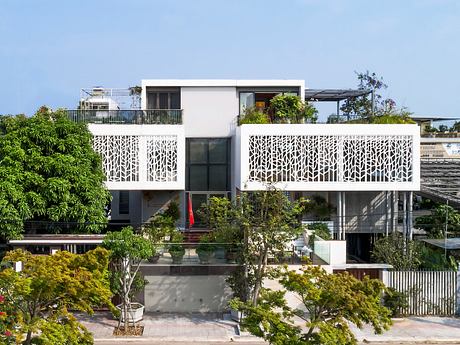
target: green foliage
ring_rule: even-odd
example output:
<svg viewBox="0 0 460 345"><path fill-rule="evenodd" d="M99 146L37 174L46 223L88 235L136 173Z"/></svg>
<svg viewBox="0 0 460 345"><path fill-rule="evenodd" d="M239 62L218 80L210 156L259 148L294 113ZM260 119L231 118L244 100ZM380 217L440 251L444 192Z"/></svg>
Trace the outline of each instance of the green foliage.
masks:
<svg viewBox="0 0 460 345"><path fill-rule="evenodd" d="M215 250L214 239L213 235L210 233L211 234L206 234L201 236L197 248L197 252L200 252L211 253Z"/></svg>
<svg viewBox="0 0 460 345"><path fill-rule="evenodd" d="M416 270L422 265L422 258L421 253L423 245L419 242L415 241L407 241L407 244L402 235L396 234L392 234L376 241L371 254L373 261L380 263L384 263L392 265L395 270Z"/></svg>
<svg viewBox="0 0 460 345"><path fill-rule="evenodd" d="M403 310L409 306L408 299L408 294L404 292L400 292L395 289L390 287L391 288L386 288L384 296L383 301L384 306L389 309L391 313L391 317L396 317L401 316L402 309Z"/></svg>
<svg viewBox="0 0 460 345"><path fill-rule="evenodd" d="M256 108L247 108L244 113L240 119L239 122L240 125L247 124L268 124L270 121L268 115L262 111L261 111Z"/></svg>
<svg viewBox="0 0 460 345"><path fill-rule="evenodd" d="M421 268L434 271L440 271L449 270L456 271L458 268L458 264L454 256L450 255L445 255L444 251L438 248L432 248L427 245L422 247L421 254Z"/></svg>
<svg viewBox="0 0 460 345"><path fill-rule="evenodd" d="M21 261L24 269L20 272L16 272L10 267L0 272L0 286L1 292L5 297L4 303L14 310L14 326L11 330L20 342L24 340L23 344L92 344L92 338L85 328L74 319L69 310L75 310L91 314L94 306L108 306L113 309L111 301L112 294L109 287L108 270L109 252L101 247L81 255L77 255L64 251L60 251L53 255L47 256L35 256L27 252L20 250L8 252L4 259L4 263ZM51 342L53 338L61 340Z"/></svg>
<svg viewBox="0 0 460 345"><path fill-rule="evenodd" d="M447 232L450 234L460 235L460 213L451 206L444 204L440 204L431 210L431 215L418 217L415 220L415 226L423 229L428 232L429 236L432 238L443 238L446 228L446 220L447 222Z"/></svg>
<svg viewBox="0 0 460 345"><path fill-rule="evenodd" d="M312 223L307 225L307 229L312 231L313 232L309 235L309 239L308 244L310 248L313 248L316 237L318 237L324 240L331 240L332 238L328 225L326 223L322 223L318 222L319 223Z"/></svg>
<svg viewBox="0 0 460 345"><path fill-rule="evenodd" d="M141 236L134 233L133 229L130 225L129 227L124 227L120 232L109 232L104 239L103 246L110 251L111 266L112 270L110 275L111 285L115 294L119 295L122 301L122 307L124 315L128 315L128 310L131 304L134 293L143 287L146 282L139 275L140 264L142 260L146 260L152 256L153 250L150 241ZM129 318L126 316L124 325L126 332L129 326ZM123 314L119 314L119 322L121 323Z"/></svg>
<svg viewBox="0 0 460 345"><path fill-rule="evenodd" d="M168 207L163 214L167 217L170 217L174 223L173 226L180 218L180 212L178 203L174 201L171 201L168 206Z"/></svg>
<svg viewBox="0 0 460 345"><path fill-rule="evenodd" d="M226 229L232 229L232 238L242 240L239 261L244 268L244 275L245 279L241 279L243 273L237 269L234 277L229 279L230 286L242 296L244 301L251 297L256 305L257 297L262 286L263 279L267 276L267 266L268 258L284 251L286 243L298 237L302 231L302 227L298 218L303 210L302 201L291 203L283 192L269 186L267 191L247 192L241 193L234 202L224 200L212 199L209 205L204 208L208 221L213 228ZM233 284L242 284L237 287Z"/></svg>
<svg viewBox="0 0 460 345"><path fill-rule="evenodd" d="M99 232L107 222L105 208L110 200L110 195L103 183L105 176L103 172L100 157L92 148L92 136L84 124L71 122L63 111L52 112L43 108L32 117L28 118L22 115L0 117L0 216L3 220L0 224L0 237L8 239L19 238L22 234L24 221L29 220L75 222L79 224L71 231L86 232Z"/></svg>
<svg viewBox="0 0 460 345"><path fill-rule="evenodd" d="M394 100L390 99L384 99L380 93L381 91L386 90L388 86L384 81L382 77L377 76L377 74L367 71L364 73L356 73L358 80L358 89L365 90L372 90L374 94L374 110L372 107L372 97L368 95L345 100L340 109L344 114L353 114L358 115L361 119L349 121L346 123L360 123L383 124L414 124L415 122L410 118L411 113L404 108L398 109Z"/></svg>
<svg viewBox="0 0 460 345"><path fill-rule="evenodd" d="M317 120L317 116L318 112L316 108L308 102L304 103L299 96L291 95L284 95L280 94L273 97L270 101L270 110L273 114L275 122L284 122L288 121L294 123L298 123L302 121L308 121L314 124Z"/></svg>
<svg viewBox="0 0 460 345"><path fill-rule="evenodd" d="M304 212L307 216L308 219L316 220L321 221L325 221L330 220L331 214L335 211L335 207L331 204L323 197L319 195L314 195L307 199L303 199L303 204Z"/></svg>
<svg viewBox="0 0 460 345"><path fill-rule="evenodd" d="M390 311L381 304L381 296L385 287L381 281L366 278L361 281L346 273L340 274L328 274L321 267L308 265L303 267L302 272L290 271L286 266L275 274L285 291L274 291L267 289L262 289L257 306L251 302L244 303L237 299L231 300L231 306L243 312L245 316L241 323L242 327L254 335L262 338L272 344L358 344L349 326L350 322L360 328L365 324L370 324L374 329L376 333L381 333L391 326ZM285 297L286 290L295 294L302 303L302 309L294 309L288 305ZM302 329L298 323L294 323L294 319L299 318L304 322Z"/></svg>

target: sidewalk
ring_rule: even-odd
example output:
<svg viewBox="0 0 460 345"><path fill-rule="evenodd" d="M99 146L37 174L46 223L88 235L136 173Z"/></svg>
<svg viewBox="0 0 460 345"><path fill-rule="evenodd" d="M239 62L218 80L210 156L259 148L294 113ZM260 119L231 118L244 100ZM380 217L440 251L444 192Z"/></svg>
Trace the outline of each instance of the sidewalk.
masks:
<svg viewBox="0 0 460 345"><path fill-rule="evenodd" d="M143 320L140 324L144 326L144 332L142 337L116 337L112 335L113 330L117 323L109 313L96 313L93 317L83 316L77 317L89 331L93 333L95 339L99 342L119 343L138 342L158 343L162 342L207 343L211 342L220 343L233 341L241 343L262 343L261 339L255 337L246 332L239 333L237 323L229 319L222 319L222 314L200 314L196 313L184 314L154 313L146 313ZM394 320L393 326L387 331L380 335L374 334L372 328L366 325L361 331L352 325L351 327L357 338L358 342L387 344L392 343L441 343L460 344L460 318L424 317L410 317L402 319Z"/></svg>
<svg viewBox="0 0 460 345"><path fill-rule="evenodd" d="M113 318L110 313L102 313L98 312L91 317L81 315L77 316L78 320L94 335L95 340L102 341L119 341L123 342L136 339L140 341L154 340L157 341L171 341L178 342L182 341L195 342L227 342L232 340L238 338L238 330L236 322L222 319L222 314L201 314L197 313L185 314L151 313L144 314L144 319L140 323L144 328L143 337L117 337L113 336L113 330L117 323Z"/></svg>
<svg viewBox="0 0 460 345"><path fill-rule="evenodd" d="M409 317L407 318L394 320L391 329L380 335L375 335L371 327L365 326L361 331L352 325L352 329L359 342L372 343L398 343L402 342L421 343L452 343L460 344L460 318L442 317Z"/></svg>

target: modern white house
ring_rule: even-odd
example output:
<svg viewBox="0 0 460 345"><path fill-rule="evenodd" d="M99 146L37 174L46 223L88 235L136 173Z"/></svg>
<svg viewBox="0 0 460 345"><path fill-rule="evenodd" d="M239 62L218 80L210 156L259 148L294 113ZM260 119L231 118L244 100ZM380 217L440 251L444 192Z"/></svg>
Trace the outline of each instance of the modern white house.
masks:
<svg viewBox="0 0 460 345"><path fill-rule="evenodd" d="M238 117L247 107L267 108L271 99L278 94L293 94L305 99L305 82L301 80L143 80L136 96L140 98L140 109L131 105L123 108L117 100L114 90L97 88L93 95L90 89L80 101L80 110L69 110L69 115L77 121L86 121L94 137L94 149L101 154L107 178L106 184L113 196L111 208L111 222L138 225L147 222L158 212L166 208L171 200L179 202L182 215L180 225L184 230L200 230L199 219L191 229L187 223L187 204L189 194L195 211L212 196L233 197L241 191L263 190L269 184L285 191L293 199L305 196L320 195L335 207L331 218L335 239L348 239L349 251L357 255L374 234L395 231L398 227L398 209L403 209L403 231L411 232L411 192L420 190L420 131L418 125L320 124L238 124ZM97 106L91 107L93 99Z"/></svg>

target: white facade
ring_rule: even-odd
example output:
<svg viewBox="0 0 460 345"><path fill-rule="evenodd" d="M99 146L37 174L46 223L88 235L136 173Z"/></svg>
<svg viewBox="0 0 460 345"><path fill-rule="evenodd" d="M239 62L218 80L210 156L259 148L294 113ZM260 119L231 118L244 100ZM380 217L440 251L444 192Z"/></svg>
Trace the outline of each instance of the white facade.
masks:
<svg viewBox="0 0 460 345"><path fill-rule="evenodd" d="M412 191L420 189L420 174L419 149L420 145L419 130L416 125L320 124L275 124L271 125L241 125L236 132L237 162L236 186L241 190L260 190L272 185L284 190L295 191Z"/></svg>
<svg viewBox="0 0 460 345"><path fill-rule="evenodd" d="M357 232L384 232L388 227L395 228L398 192L420 190L420 131L416 125L317 124L287 124L237 125L237 117L240 113L240 98L242 93L268 94L272 96L280 92L294 92L303 97L306 84L301 80L142 80L141 111L121 117L111 114L114 122L108 124L92 123L88 126L94 137L94 148L101 154L107 178L106 184L113 194L112 221L139 223L148 222L154 214L168 207L169 200L175 200L180 204L181 212L180 226L186 227L187 193L191 194L195 206L213 195L235 195L240 191L264 190L269 185L298 194L321 194L337 208L337 217L343 217L340 227L336 221L335 228ZM212 174L213 163L209 159L201 165L202 170L191 171L191 141L222 139L229 138L228 184L226 188L212 188L214 181L208 181L208 186L192 187L189 179ZM149 104L160 104L160 91L175 93L175 107L171 112L172 116L181 116L175 124L160 124L164 109L148 109ZM130 191L128 213L119 211L122 207L119 196L123 191ZM386 211L389 204L396 205L390 215ZM142 124L142 116L150 117L148 124ZM156 92L154 103L148 100L151 94ZM345 191L347 196L341 195L339 200L337 194ZM166 102L171 105L171 94ZM125 118L131 121L122 124Z"/></svg>
<svg viewBox="0 0 460 345"><path fill-rule="evenodd" d="M106 124L90 124L89 128L94 137L93 141L95 150L101 154L104 168L107 178L106 184L108 189L113 190L183 190L185 186L185 139L183 126L177 125L128 125Z"/></svg>

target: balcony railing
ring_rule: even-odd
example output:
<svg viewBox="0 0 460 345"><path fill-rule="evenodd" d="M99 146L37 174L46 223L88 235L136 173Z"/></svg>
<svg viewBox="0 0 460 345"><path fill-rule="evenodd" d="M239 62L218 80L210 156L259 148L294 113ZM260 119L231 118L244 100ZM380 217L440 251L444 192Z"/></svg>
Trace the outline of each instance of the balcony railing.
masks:
<svg viewBox="0 0 460 345"><path fill-rule="evenodd" d="M101 124L182 124L182 109L160 109L138 110L84 110L80 109L78 110L67 110L68 117L73 121L78 122Z"/></svg>

